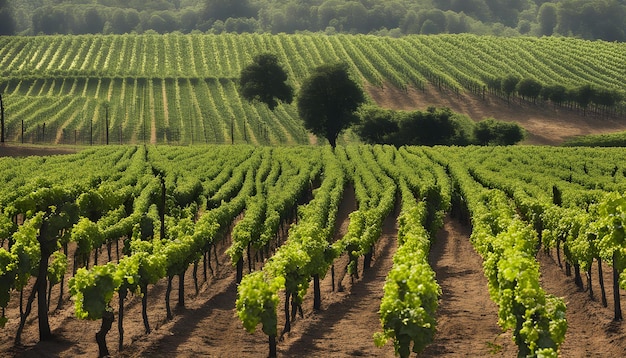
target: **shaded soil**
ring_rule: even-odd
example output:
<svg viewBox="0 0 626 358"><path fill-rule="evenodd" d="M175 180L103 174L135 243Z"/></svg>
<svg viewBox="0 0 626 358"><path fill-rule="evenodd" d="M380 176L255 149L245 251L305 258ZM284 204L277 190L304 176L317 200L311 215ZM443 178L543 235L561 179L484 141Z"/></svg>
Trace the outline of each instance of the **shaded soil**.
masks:
<svg viewBox="0 0 626 358"><path fill-rule="evenodd" d="M470 229L448 217L432 245L430 253L430 263L436 274L436 278L442 290L437 317L437 331L434 341L419 357L436 357L440 356L455 357L483 357L487 356L502 357L514 357L518 353L510 333L503 333L498 325L498 307L489 297L487 289L487 278L483 275L482 259L475 251L469 240Z"/></svg>
<svg viewBox="0 0 626 358"><path fill-rule="evenodd" d="M39 156L53 155L64 154L70 154L75 153L79 151L79 149L71 147L55 146L31 146L7 144L0 144L0 157L16 157Z"/></svg>
<svg viewBox="0 0 626 358"><path fill-rule="evenodd" d="M530 103L513 100L508 104L506 100L488 95L484 100L479 96L469 93L464 93L458 96L452 92L440 91L430 85L423 91L409 87L406 92L393 86L386 86L382 89L374 86L367 86L366 90L370 97L382 107L401 110L423 110L430 106L450 107L453 111L467 115L475 121L492 117L498 120L515 122L522 126L527 132L527 137L522 144L545 145L558 145L570 137L591 134L597 134L626 131L626 118L605 118L589 115L584 116L581 112L564 108L554 107L550 104L535 105Z"/></svg>

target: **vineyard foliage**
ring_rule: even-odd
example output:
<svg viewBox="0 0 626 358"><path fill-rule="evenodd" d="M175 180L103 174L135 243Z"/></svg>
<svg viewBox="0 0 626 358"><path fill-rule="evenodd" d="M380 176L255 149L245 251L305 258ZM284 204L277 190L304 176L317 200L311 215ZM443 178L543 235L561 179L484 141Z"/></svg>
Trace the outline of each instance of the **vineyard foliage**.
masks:
<svg viewBox="0 0 626 358"><path fill-rule="evenodd" d="M113 146L90 149L73 155L0 159L0 289L1 325L14 321L28 322L25 314L9 308L9 302L38 288L28 284L45 276L50 289L59 286L63 297L62 281L68 280L77 318L96 320L115 311L123 328L124 297L128 294L149 295L151 286L163 279L169 282L191 269L197 286L199 264L204 267L204 279L215 245L225 241L233 265L238 266L238 294L233 306L247 331L260 326L275 344L277 335L290 330L291 320L302 307L306 295L313 294L315 309L320 309L319 282L342 255L347 258L347 272L355 279L369 268L385 219L391 215L398 221L398 248L386 280L380 307L381 332L371 332L379 346L391 339L399 356L421 351L431 342L436 331L437 307L441 292L427 255L434 233L441 227L443 214L449 212L472 225L471 241L482 258L491 298L499 305L497 320L504 330L510 330L522 356L555 356L566 335L565 302L542 289L536 255L539 249L563 251L565 261L576 269L577 278L594 263L607 262L615 272L615 289L626 286L624 231L626 168L623 164L624 150L615 148L485 147L401 147L363 145L268 147L243 145L182 147L154 146ZM335 238L335 223L345 190L354 190L357 206L350 216L346 234ZM169 287L165 296L167 318L171 318ZM185 293L181 287L177 305L184 306ZM148 317L144 316L145 333L151 332ZM280 318L281 301L284 305L284 320Z"/></svg>
<svg viewBox="0 0 626 358"><path fill-rule="evenodd" d="M483 96L487 92L509 97L501 88L502 81L509 77L536 83L552 91L541 97L562 105L559 89L570 90L570 106L609 108L623 111L624 83L625 44L564 38L502 38L468 35L407 36L402 38L380 37L366 35L278 34L237 34L199 35L168 34L164 35L105 35L14 37L0 37L0 91L5 95L7 141L61 143L124 143L214 144L227 143L276 144L306 144L311 140L303 128L294 105L281 105L273 112L258 103L248 103L239 93L237 85L241 70L252 62L255 55L268 52L275 54L287 72L289 83L297 89L314 68L322 64L344 61L356 76L369 85L381 87L388 86L425 88L430 85L458 93L469 90ZM589 100L574 102L581 91L590 89L595 95Z"/></svg>

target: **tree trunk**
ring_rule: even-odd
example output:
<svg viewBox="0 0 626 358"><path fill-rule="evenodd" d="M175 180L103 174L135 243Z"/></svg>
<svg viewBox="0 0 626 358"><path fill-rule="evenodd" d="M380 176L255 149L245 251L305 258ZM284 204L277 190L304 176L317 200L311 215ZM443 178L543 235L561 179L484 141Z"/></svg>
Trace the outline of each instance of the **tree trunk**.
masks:
<svg viewBox="0 0 626 358"><path fill-rule="evenodd" d="M146 334L149 334L151 331L148 319L147 310L147 284L143 284L142 286L141 284L142 302L142 316Z"/></svg>
<svg viewBox="0 0 626 358"><path fill-rule="evenodd" d="M114 321L114 316L113 311L105 310L102 317L102 322L101 326L100 331L95 334L96 340L98 344L99 350L99 358L109 357L109 352L106 343L106 335L110 330Z"/></svg>
<svg viewBox="0 0 626 358"><path fill-rule="evenodd" d="M249 242L248 244L247 251L248 269L249 269L248 272L251 273L253 268L252 267L251 250L251 246Z"/></svg>
<svg viewBox="0 0 626 358"><path fill-rule="evenodd" d="M587 276L587 283L589 292L589 296L591 300L594 300L594 294L592 284L592 277L591 264L588 269L586 274Z"/></svg>
<svg viewBox="0 0 626 358"><path fill-rule="evenodd" d="M304 317L302 308L301 304L296 303L296 299L299 297L295 293L291 295L291 314L292 322L294 321L297 313L299 313L301 319Z"/></svg>
<svg viewBox="0 0 626 358"><path fill-rule="evenodd" d="M166 316L168 320L172 320L174 318L173 317L170 306L170 297L172 286L172 282L173 276L168 276L168 282L165 295L166 311Z"/></svg>
<svg viewBox="0 0 626 358"><path fill-rule="evenodd" d="M17 330L16 335L14 342L16 346L21 346L21 335L23 331L27 318L30 314L32 308L32 304L34 300L36 292L36 287L33 287L28 299L26 309L23 313L20 307L20 323ZM23 293L23 288L22 291Z"/></svg>
<svg viewBox="0 0 626 358"><path fill-rule="evenodd" d="M64 283L64 277L62 277L60 283L60 291L57 306L56 310L60 310L62 307L63 303ZM68 249L67 244L64 244L63 246L63 250L66 257L67 257L68 253Z"/></svg>
<svg viewBox="0 0 626 358"><path fill-rule="evenodd" d="M182 273L178 275L179 280L178 281L179 285L178 296L177 308L184 308L185 306L185 296L184 292L185 276L185 271L182 272Z"/></svg>
<svg viewBox="0 0 626 358"><path fill-rule="evenodd" d="M371 248L370 246L370 251L364 255L364 260L363 267L364 271L370 268L371 266L371 262L373 254L374 249L373 245Z"/></svg>
<svg viewBox="0 0 626 358"><path fill-rule="evenodd" d="M314 274L316 275L313 275L314 285L314 298L313 309L316 310L320 310L321 308L321 300L320 279L318 274Z"/></svg>
<svg viewBox="0 0 626 358"><path fill-rule="evenodd" d="M241 283L242 278L243 274L243 265L244 267L243 257L240 257L237 262L236 265L236 280L237 284Z"/></svg>
<svg viewBox="0 0 626 358"><path fill-rule="evenodd" d="M120 352L123 350L124 328L123 330L124 308L124 301L127 295L127 290L128 289L124 288L119 290L119 311L118 330L119 334L118 345L118 349Z"/></svg>
<svg viewBox="0 0 626 358"><path fill-rule="evenodd" d="M41 256L39 264L38 276L34 286L37 291L39 337L41 341L51 340L52 335L48 319L47 290L47 273L48 261L51 254L46 248L46 245L42 245Z"/></svg>
<svg viewBox="0 0 626 358"><path fill-rule="evenodd" d="M206 254L205 252L205 256L207 259L207 265L210 271L212 276L215 274L213 268L211 264L211 245L208 250Z"/></svg>
<svg viewBox="0 0 626 358"><path fill-rule="evenodd" d="M290 332L291 327L291 323L290 318L291 317L290 312L290 300L291 294L289 291L285 291L285 301L284 305L285 321L285 325L283 330L283 334L289 332Z"/></svg>
<svg viewBox="0 0 626 358"><path fill-rule="evenodd" d="M219 262L217 250L217 246L215 245L213 245L214 251L214 255L216 270L217 271L219 264Z"/></svg>
<svg viewBox="0 0 626 358"><path fill-rule="evenodd" d="M276 336L269 335L269 353L268 357L270 358L274 358L277 357L277 351Z"/></svg>
<svg viewBox="0 0 626 358"><path fill-rule="evenodd" d="M49 313L50 309L50 305L51 297L52 286L53 286L51 282L48 284L47 299L47 310Z"/></svg>
<svg viewBox="0 0 626 358"><path fill-rule="evenodd" d="M194 264L193 271L193 275L195 291L196 296L197 296L199 292L199 288L197 276L198 261L195 261Z"/></svg>
<svg viewBox="0 0 626 358"><path fill-rule="evenodd" d="M206 251L203 255L203 272L204 282L207 282L207 260Z"/></svg>
<svg viewBox="0 0 626 358"><path fill-rule="evenodd" d="M619 273L617 267L618 261L617 255L618 255L617 251L614 251L613 256L613 284L614 306L614 321L619 321L623 320L621 308L619 280Z"/></svg>
<svg viewBox="0 0 626 358"><path fill-rule="evenodd" d="M336 146L337 136L331 137L333 136L330 136L327 138L333 150L333 153Z"/></svg>
<svg viewBox="0 0 626 358"><path fill-rule="evenodd" d="M607 307L608 305L605 288L604 284L603 273L602 264L602 260L599 258L597 258L598 266L599 282L601 290L602 303L604 307Z"/></svg>
<svg viewBox="0 0 626 358"><path fill-rule="evenodd" d="M580 270L580 266L579 264L575 264L573 265L574 267L575 283L579 288L583 289L583 283Z"/></svg>

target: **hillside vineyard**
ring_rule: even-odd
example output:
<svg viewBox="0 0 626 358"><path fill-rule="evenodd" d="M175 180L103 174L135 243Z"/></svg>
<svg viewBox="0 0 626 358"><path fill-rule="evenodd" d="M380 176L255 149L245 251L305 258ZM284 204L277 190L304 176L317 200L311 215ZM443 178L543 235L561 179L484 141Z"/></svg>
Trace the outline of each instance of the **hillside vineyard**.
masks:
<svg viewBox="0 0 626 358"><path fill-rule="evenodd" d="M544 86L563 86L570 89L588 84L597 90L620 94L592 102L568 103L569 107L591 105L623 113L626 65L626 44L565 38L502 38L468 35L411 36L396 38L365 35L279 34L239 34L203 35L168 34L164 35L106 35L14 37L0 37L0 90L5 98L7 140L12 142L77 144L138 143L195 144L245 143L254 144L307 144L310 140L297 116L295 105L282 105L272 112L262 105L247 103L238 93L237 80L243 67L249 64L255 55L268 51L275 54L288 73L290 82L297 88L317 65L344 60L363 85L425 88L433 87L445 91L503 95L500 89L501 80L509 76L537 81Z"/></svg>
<svg viewBox="0 0 626 358"><path fill-rule="evenodd" d="M522 356L556 356L566 332L565 303L541 289L537 250L556 250L558 258L574 268L575 281L583 285L581 273L588 272L586 284L591 285L591 265L605 263L615 272L612 292L618 292L622 284L626 199L620 195L626 188L625 150L621 149L595 149L535 147L403 147L354 145L332 148L325 146L259 147L236 145L180 147L148 146L115 146L86 150L73 155L0 159L0 264L0 301L3 329L15 330L18 342L24 325L36 324L27 318L31 306L44 305L38 312L41 340L47 339L51 328L45 327L51 297L57 297L60 304L72 297L76 319L102 320L103 327L115 317L119 331L118 349L124 347L124 320L125 298L130 295L142 296L144 333L152 332L145 305L149 296L158 295L163 305L153 306L171 320L170 295L173 278L182 283L186 272L192 271L196 289L205 280L218 245L225 246L231 264L237 268L237 296L231 305L247 331L261 330L269 337L269 356L276 355L276 337L290 330L294 315L303 309L304 298L312 294L314 308L320 309L319 281L343 261L354 280L369 269L385 218L391 215L398 224L398 248L387 276L380 308L381 329L364 338L363 345L383 345L390 339L400 357L423 350L431 341L436 328L436 311L441 291L427 259L433 235L442 225L443 214L449 212L472 225L471 242L482 258L489 294L499 309L497 320L503 330L509 330ZM334 237L338 207L349 189L357 199L345 236ZM177 306L185 307L185 285L179 285ZM166 292L152 289L162 279L168 282ZM614 301L616 319L621 316L618 293ZM97 343L106 350L105 328ZM18 310L17 300L29 308L26 312ZM32 292L45 292L34 303Z"/></svg>

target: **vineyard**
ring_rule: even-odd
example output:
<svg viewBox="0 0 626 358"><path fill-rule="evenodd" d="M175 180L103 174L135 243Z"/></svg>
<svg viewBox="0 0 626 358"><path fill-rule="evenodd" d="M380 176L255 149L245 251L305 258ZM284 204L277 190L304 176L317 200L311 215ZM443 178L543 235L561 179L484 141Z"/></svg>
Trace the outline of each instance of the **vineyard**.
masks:
<svg viewBox="0 0 626 358"><path fill-rule="evenodd" d="M166 35L145 35L0 37L0 92L5 96L7 141L32 143L83 144L251 144L307 144L311 141L298 118L295 105L281 105L274 112L261 105L244 101L237 91L237 80L243 67L250 63L255 55L265 52L275 53L288 73L291 83L297 88L316 66L330 62L345 61L366 86L428 89L433 88L459 95L467 91L483 97L488 95L505 96L499 89L501 80L509 76L537 81L544 86L561 86L565 89L588 85L611 95L593 102L569 103L568 107L590 107L620 114L624 112L623 98L626 49L624 43L593 42L567 38L502 38L467 35L413 36L399 38L368 36L306 34L292 35L247 34L195 35L170 34ZM342 142L351 142L355 137L348 132Z"/></svg>
<svg viewBox="0 0 626 358"><path fill-rule="evenodd" d="M154 334L154 328L183 314L202 290L217 289L210 284L224 265L231 267L230 285L236 285L236 296L222 305L239 327L212 327L223 335L248 330L257 356L268 350L271 357L281 352L282 338L297 327L305 313L338 310L338 305L323 305L379 268L380 240L388 219L396 222L398 229L392 264L386 272L384 292L378 302L380 327L359 338L363 347L386 346L402 357L426 349L436 336L442 293L429 251L446 213L471 227L471 244L480 256L488 287L483 287L498 308L485 322L495 322L510 335L521 356L556 356L560 346L566 343L570 313L564 301L543 287L537 255L546 254L559 263L591 301L601 301L615 322L622 320L621 301L624 295L625 210L626 169L623 165L624 150L539 147L439 147L339 146L334 150L326 146L260 147L239 145L178 147L158 146L116 146L93 148L73 155L0 159L0 238L0 297L3 351L23 342L23 333L37 331L41 341L48 341L59 328L48 323L51 316L64 327L85 319L89 333L98 331L95 338L63 336L68 354L99 350L100 355L138 352L137 343ZM195 343L206 354L239 355L237 346L222 352L212 345ZM346 228L338 232L340 218L352 196ZM132 321L143 329L125 330ZM614 349L626 352L618 339Z"/></svg>

